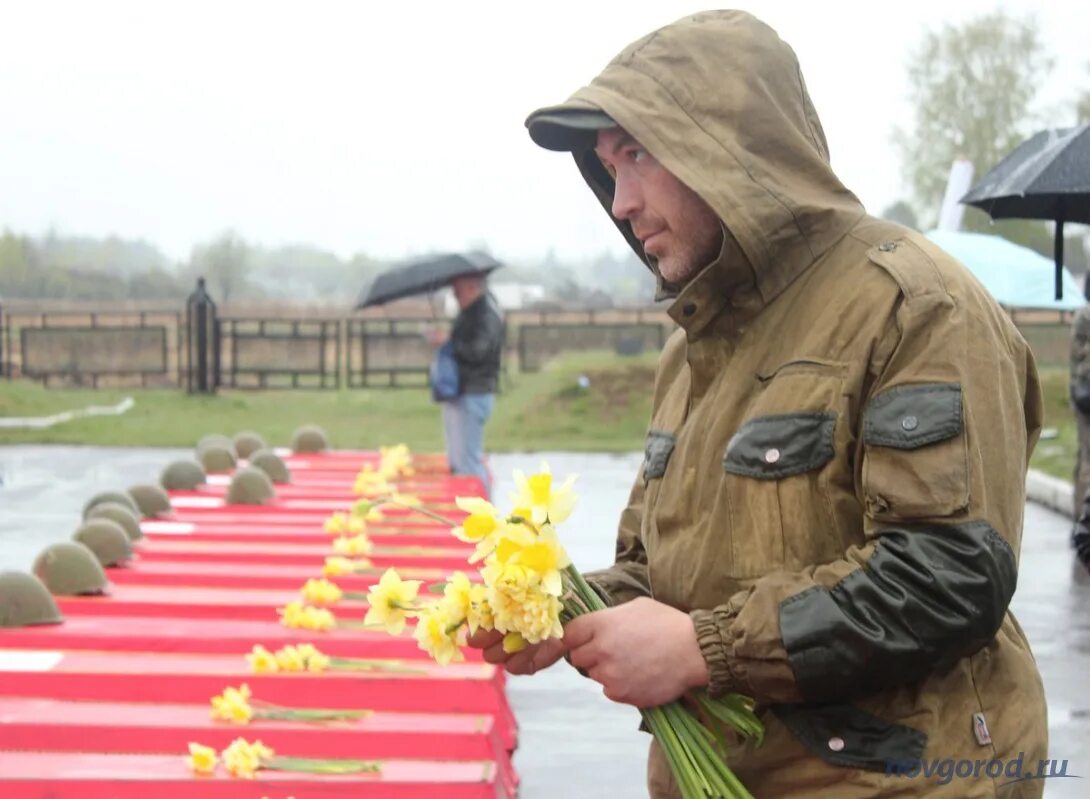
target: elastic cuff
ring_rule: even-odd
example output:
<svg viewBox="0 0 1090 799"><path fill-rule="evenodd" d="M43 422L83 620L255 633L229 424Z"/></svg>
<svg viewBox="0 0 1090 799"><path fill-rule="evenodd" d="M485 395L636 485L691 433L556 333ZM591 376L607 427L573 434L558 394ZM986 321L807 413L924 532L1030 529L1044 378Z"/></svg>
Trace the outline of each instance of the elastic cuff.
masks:
<svg viewBox="0 0 1090 799"><path fill-rule="evenodd" d="M584 574L584 578L587 583L601 599L607 607L612 607L614 604L606 588L597 581L592 575Z"/></svg>
<svg viewBox="0 0 1090 799"><path fill-rule="evenodd" d="M690 612L690 616L693 622L699 647L707 665L709 675L708 694L715 699L735 690L735 681L730 669L727 651L720 627L713 611L697 609Z"/></svg>

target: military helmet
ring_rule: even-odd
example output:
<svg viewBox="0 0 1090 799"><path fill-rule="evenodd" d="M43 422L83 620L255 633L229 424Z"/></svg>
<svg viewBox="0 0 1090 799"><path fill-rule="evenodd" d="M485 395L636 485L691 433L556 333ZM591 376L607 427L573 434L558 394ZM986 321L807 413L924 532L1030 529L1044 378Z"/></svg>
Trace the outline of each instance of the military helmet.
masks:
<svg viewBox="0 0 1090 799"><path fill-rule="evenodd" d="M233 475L226 496L226 503L231 504L242 504L253 505L262 504L275 497L275 491L268 475L259 468L250 466L240 470Z"/></svg>
<svg viewBox="0 0 1090 799"><path fill-rule="evenodd" d="M0 628L13 628L34 625L59 623L63 620L56 603L49 591L38 578L30 574L12 571L0 572Z"/></svg>
<svg viewBox="0 0 1090 799"><path fill-rule="evenodd" d="M74 542L61 542L49 546L39 554L33 565L33 573L42 581L52 594L66 596L104 593L108 585L105 574L94 553L85 544Z"/></svg>
<svg viewBox="0 0 1090 799"><path fill-rule="evenodd" d="M229 437L222 434L210 434L202 437L197 443L196 448L198 453L205 449L212 447L231 449L233 452L234 446L234 441Z"/></svg>
<svg viewBox="0 0 1090 799"><path fill-rule="evenodd" d="M231 471L235 467L237 460L233 447L209 446L198 452L198 457L206 473L219 473Z"/></svg>
<svg viewBox="0 0 1090 799"><path fill-rule="evenodd" d="M325 451L328 447L327 439L323 430L315 425L304 425L296 430L293 436L292 449L295 453L313 453Z"/></svg>
<svg viewBox="0 0 1090 799"><path fill-rule="evenodd" d="M72 536L73 540L84 545L92 551L103 567L116 566L132 559L133 551L129 537L119 524L107 518L93 518L81 525Z"/></svg>
<svg viewBox="0 0 1090 799"><path fill-rule="evenodd" d="M234 438L233 443L239 459L249 459L252 453L262 449L267 446L263 438L256 433L247 431L238 433Z"/></svg>
<svg viewBox="0 0 1090 799"><path fill-rule="evenodd" d="M90 521L94 519L106 519L120 526L122 530L130 541L141 540L143 536L138 516L127 507L116 503L103 503L94 507L89 513L85 521Z"/></svg>
<svg viewBox="0 0 1090 799"><path fill-rule="evenodd" d="M203 467L194 460L184 459L173 462L164 468L160 476L160 483L166 490L192 490L206 482L206 476Z"/></svg>
<svg viewBox="0 0 1090 799"><path fill-rule="evenodd" d="M95 495L84 505L83 512L83 518L87 518L91 509L97 505L109 502L120 504L129 508L134 513L139 513L139 509L132 497L126 493L111 491L107 491Z"/></svg>
<svg viewBox="0 0 1090 799"><path fill-rule="evenodd" d="M171 512L172 508L169 496L160 486L153 484L138 484L130 487L129 492L143 517L148 518L158 517Z"/></svg>
<svg viewBox="0 0 1090 799"><path fill-rule="evenodd" d="M274 483L287 483L291 481L291 474L284 461L271 449L262 449L253 453L249 459L250 465L264 471Z"/></svg>

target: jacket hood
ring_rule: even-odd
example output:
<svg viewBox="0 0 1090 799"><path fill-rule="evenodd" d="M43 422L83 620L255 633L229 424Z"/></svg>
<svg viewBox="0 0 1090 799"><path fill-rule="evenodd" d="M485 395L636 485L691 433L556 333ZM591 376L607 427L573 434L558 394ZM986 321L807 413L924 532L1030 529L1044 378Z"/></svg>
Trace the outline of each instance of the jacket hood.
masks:
<svg viewBox="0 0 1090 799"><path fill-rule="evenodd" d="M604 114L629 133L668 170L703 198L716 212L733 239L716 260L683 288L692 301L702 299L704 283L716 291L748 281L756 287L761 305L768 303L865 214L860 203L832 172L824 131L808 95L796 56L773 29L743 11L710 11L686 18L643 37L620 52L590 84L576 91L566 103L537 110L525 122L536 142L556 150L557 120L576 119L580 134L572 142L573 155L586 182L609 214L613 198L614 182L592 149L595 136L586 134L597 114ZM614 221L636 253L658 275L654 259L648 256L626 221ZM664 285L660 277L660 294L677 295L677 289Z"/></svg>

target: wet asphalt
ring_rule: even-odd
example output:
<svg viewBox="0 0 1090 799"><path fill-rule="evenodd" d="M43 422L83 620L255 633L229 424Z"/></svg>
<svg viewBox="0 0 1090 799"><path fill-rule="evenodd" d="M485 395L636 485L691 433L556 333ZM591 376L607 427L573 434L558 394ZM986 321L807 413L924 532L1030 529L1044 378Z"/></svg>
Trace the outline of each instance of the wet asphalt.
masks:
<svg viewBox="0 0 1090 799"><path fill-rule="evenodd" d="M638 731L639 715L634 709L607 701L596 686L562 663L536 676L510 679L509 694L520 724L520 746L514 760L522 779L521 799L610 799L645 796L643 767L649 737ZM1049 708L1051 758L1068 761L1068 774L1085 777L1047 780L1045 797L1067 799L1090 796L1090 604L1090 575L1077 566L1067 543L1069 521L1033 503L1026 507L1019 585L1012 607L1028 636L1044 678ZM155 482L162 467L188 450L37 446L0 446L0 569L28 569L38 551L50 543L67 539L77 527L83 502L98 491L123 488L138 482ZM611 561L616 522L640 463L641 455L540 454L492 456L496 481L494 498L500 505L512 489L511 471L518 467L530 473L544 459L558 478L576 472L580 506L560 532L575 563L581 569L597 568Z"/></svg>

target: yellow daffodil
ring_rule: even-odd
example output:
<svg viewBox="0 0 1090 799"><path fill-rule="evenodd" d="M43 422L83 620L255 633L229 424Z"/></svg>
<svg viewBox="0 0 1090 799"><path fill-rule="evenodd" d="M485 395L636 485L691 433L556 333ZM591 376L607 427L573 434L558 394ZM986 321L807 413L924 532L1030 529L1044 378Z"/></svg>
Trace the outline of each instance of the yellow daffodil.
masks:
<svg viewBox="0 0 1090 799"><path fill-rule="evenodd" d="M465 658L459 648L459 632L462 628L457 619L453 621L440 603L424 607L420 612L414 635L421 649L431 655L435 661L444 666L455 660L460 661Z"/></svg>
<svg viewBox="0 0 1090 799"><path fill-rule="evenodd" d="M571 475L560 487L554 487L551 473L547 464L543 463L539 472L528 477L519 470L515 470L516 493L512 497L512 502L516 507L530 509L532 522L539 526L547 521L555 525L564 522L572 513L576 500L572 486L576 478Z"/></svg>
<svg viewBox="0 0 1090 799"><path fill-rule="evenodd" d="M456 506L469 514L463 521L462 525L452 529L452 535L463 542L476 544L476 548L469 560L472 563L478 562L488 555L495 547L495 536L504 526L503 516L500 511L484 499L473 497L455 497Z"/></svg>
<svg viewBox="0 0 1090 799"><path fill-rule="evenodd" d="M272 652L260 645L255 645L250 654L245 655L251 670L255 673L274 673L279 670L277 658Z"/></svg>
<svg viewBox="0 0 1090 799"><path fill-rule="evenodd" d="M537 573L546 592L559 597L563 592L561 570L572 564L552 525L543 525L533 541L520 547L511 554L511 560Z"/></svg>
<svg viewBox="0 0 1090 799"><path fill-rule="evenodd" d="M358 474L354 486L354 491L356 495L368 497L389 494L394 491L394 486L389 483L385 474L368 465Z"/></svg>
<svg viewBox="0 0 1090 799"><path fill-rule="evenodd" d="M494 616L494 629L504 632L519 632L529 643L537 643L546 638L562 637L563 632L559 617L562 606L558 597L544 590L540 575L524 566L513 562L503 563L495 562L482 569L482 575L488 588L488 602Z"/></svg>
<svg viewBox="0 0 1090 799"><path fill-rule="evenodd" d="M323 526L325 531L333 535L356 535L363 534L366 529L366 522L364 518L355 515L342 512L337 512L328 518Z"/></svg>
<svg viewBox="0 0 1090 799"><path fill-rule="evenodd" d="M306 670L306 661L305 657L299 650L299 648L289 645L282 648L276 652L275 657L276 663L279 670L285 672L293 672Z"/></svg>
<svg viewBox="0 0 1090 799"><path fill-rule="evenodd" d="M236 724L248 724L253 716L253 710L248 702L251 696L250 688L244 684L237 689L228 687L222 694L211 699L212 719L226 721Z"/></svg>
<svg viewBox="0 0 1090 799"><path fill-rule="evenodd" d="M215 749L192 742L188 744L189 755L186 759L187 766L195 773L201 775L211 775L215 770L218 761L218 757Z"/></svg>
<svg viewBox="0 0 1090 799"><path fill-rule="evenodd" d="M444 588L443 601L448 613L454 618L467 619L471 612L472 600L472 584L464 573L459 571L450 575Z"/></svg>
<svg viewBox="0 0 1090 799"><path fill-rule="evenodd" d="M351 516L369 522L378 522L383 521L385 517L379 509L373 506L375 504L367 500L359 500L353 504L350 510ZM363 533L366 529L358 531Z"/></svg>
<svg viewBox="0 0 1090 799"><path fill-rule="evenodd" d="M335 626L336 622L334 615L327 609L306 605L299 602L293 602L278 610L283 625L289 628L317 630L328 630Z"/></svg>
<svg viewBox="0 0 1090 799"><path fill-rule="evenodd" d="M384 573L379 582L370 589L367 600L370 606L364 620L365 625L384 625L389 634L398 635L404 630L407 616L415 611L414 603L422 581L416 580L402 581L395 569L391 568Z"/></svg>
<svg viewBox="0 0 1090 799"><path fill-rule="evenodd" d="M222 753L223 762L232 776L249 779L253 779L257 771L264 761L271 759L275 753L259 741L251 743L242 738L236 738Z"/></svg>
<svg viewBox="0 0 1090 799"><path fill-rule="evenodd" d="M508 654L514 654L526 648L529 644L523 636L516 631L505 634L502 644L504 652Z"/></svg>
<svg viewBox="0 0 1090 799"><path fill-rule="evenodd" d="M335 604L343 598L343 591L335 584L325 579L309 579L300 590L305 601L315 605L330 605Z"/></svg>
<svg viewBox="0 0 1090 799"><path fill-rule="evenodd" d="M359 556L365 556L371 553L372 546L371 542L365 534L362 534L351 537L347 536L342 536L334 539L333 546L334 551L337 555L354 557Z"/></svg>
<svg viewBox="0 0 1090 799"><path fill-rule="evenodd" d="M323 575L327 577L336 577L354 574L370 566L370 561L364 558L356 559L351 559L340 556L326 557L323 567Z"/></svg>
<svg viewBox="0 0 1090 799"><path fill-rule="evenodd" d="M488 600L488 587L482 584L473 584L470 593L470 611L466 618L469 631L474 634L478 629L491 630L495 628L494 614Z"/></svg>

